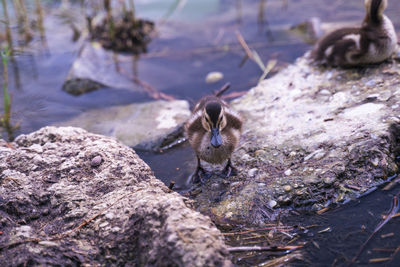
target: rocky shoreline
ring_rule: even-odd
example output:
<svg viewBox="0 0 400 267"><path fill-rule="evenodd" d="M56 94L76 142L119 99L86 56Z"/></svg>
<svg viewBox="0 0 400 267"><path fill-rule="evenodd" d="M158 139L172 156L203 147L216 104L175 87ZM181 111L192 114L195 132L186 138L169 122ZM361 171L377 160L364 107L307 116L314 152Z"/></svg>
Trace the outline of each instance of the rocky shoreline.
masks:
<svg viewBox="0 0 400 267"><path fill-rule="evenodd" d="M243 115L245 123L241 144L232 159L241 170L239 176L226 179L214 176L206 184L197 186L190 192L198 208L221 224L228 222L233 224L262 226L275 218L277 213L285 213L287 207L297 208L306 207L318 211L333 203L341 203L361 195L398 172L397 158L399 154L400 96L400 63L394 60L380 65L357 69L338 69L313 66L305 55L286 69L252 89L246 95L232 102L233 107Z"/></svg>
<svg viewBox="0 0 400 267"><path fill-rule="evenodd" d="M340 203L361 195L398 172L398 157L400 153L400 88L400 63L394 60L380 65L357 69L335 69L312 66L306 57L302 57L272 78L266 80L231 104L244 118L244 133L233 160L239 170L239 176L222 178L215 175L204 184L196 185L186 194L191 200L169 189L154 176L150 168L128 147L113 139L89 133L82 129L70 127L47 127L28 135L21 135L12 143L1 142L0 209L1 220L0 247L0 262L13 265L32 264L92 265L123 264L154 266L161 264L177 266L230 266L231 262L224 239L215 224L221 229L258 227L267 225L292 208L310 208L317 211L334 203ZM166 135L176 127L175 115L172 111L170 120L175 123L167 126ZM187 103L182 103L183 110L188 110ZM157 133L156 140L165 140Z"/></svg>

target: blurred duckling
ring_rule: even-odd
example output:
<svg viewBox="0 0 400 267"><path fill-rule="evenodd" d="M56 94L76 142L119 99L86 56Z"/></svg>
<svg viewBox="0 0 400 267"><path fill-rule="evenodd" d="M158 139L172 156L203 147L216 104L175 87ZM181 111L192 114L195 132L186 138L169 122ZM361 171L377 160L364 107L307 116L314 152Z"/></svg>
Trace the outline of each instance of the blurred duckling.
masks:
<svg viewBox="0 0 400 267"><path fill-rule="evenodd" d="M207 96L201 99L195 106L191 116L185 126L186 135L197 156L197 167L192 177L192 181L196 183L203 180L202 176L206 174L206 172L201 165L201 160L214 164L223 164L227 159L227 163L222 173L223 176L227 177L238 174L236 168L232 165L231 156L240 139L242 126L242 121L239 115L230 108L227 103L219 98L220 93L213 96Z"/></svg>
<svg viewBox="0 0 400 267"><path fill-rule="evenodd" d="M342 28L334 31L321 39L317 44L311 55L314 60L320 63L334 66L349 67L382 62L390 57L397 50L397 36L393 25L390 19L383 14L384 11L387 7L387 0L365 0L366 15L360 28Z"/></svg>

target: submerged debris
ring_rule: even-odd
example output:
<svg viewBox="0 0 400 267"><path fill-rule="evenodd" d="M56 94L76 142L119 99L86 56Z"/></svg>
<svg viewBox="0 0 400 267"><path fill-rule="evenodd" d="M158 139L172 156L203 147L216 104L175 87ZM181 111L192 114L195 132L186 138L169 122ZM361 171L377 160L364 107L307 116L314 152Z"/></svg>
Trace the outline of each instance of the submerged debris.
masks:
<svg viewBox="0 0 400 267"><path fill-rule="evenodd" d="M295 227L282 225L278 223L279 224L269 224L265 227L261 228L244 230L240 231L235 231L224 233L226 243L231 246L227 248L232 255L234 263L238 265L249 265L253 266L262 262L262 264L256 266L276 266L279 262L283 263L289 261L298 260L302 259L302 255L297 250L303 247L305 243L298 242L295 246L293 243L298 239L297 228Z"/></svg>

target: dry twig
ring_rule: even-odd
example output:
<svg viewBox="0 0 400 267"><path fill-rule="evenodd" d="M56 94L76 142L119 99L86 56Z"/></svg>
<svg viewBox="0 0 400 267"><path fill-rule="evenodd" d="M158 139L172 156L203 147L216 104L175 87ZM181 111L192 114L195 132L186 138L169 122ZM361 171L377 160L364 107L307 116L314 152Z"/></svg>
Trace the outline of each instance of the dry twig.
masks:
<svg viewBox="0 0 400 267"><path fill-rule="evenodd" d="M258 251L290 251L298 249L304 247L301 245L297 245L299 246L267 246L263 247L257 246L245 247L247 246L239 247L229 247L228 250L230 252L239 252Z"/></svg>

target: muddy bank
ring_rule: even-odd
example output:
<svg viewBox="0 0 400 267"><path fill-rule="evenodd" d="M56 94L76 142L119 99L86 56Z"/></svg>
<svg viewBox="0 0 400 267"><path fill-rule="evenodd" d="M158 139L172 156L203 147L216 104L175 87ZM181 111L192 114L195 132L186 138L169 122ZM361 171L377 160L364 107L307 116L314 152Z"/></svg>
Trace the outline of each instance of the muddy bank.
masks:
<svg viewBox="0 0 400 267"><path fill-rule="evenodd" d="M134 151L112 139L88 133L78 128L67 127L63 128L47 127L28 135L21 135L12 143L0 142L0 226L0 262L4 265L12 266L27 265L104 265L177 266L229 266L227 251L219 232L208 218L192 210L190 202L166 187L154 177L149 167L139 159Z"/></svg>
<svg viewBox="0 0 400 267"><path fill-rule="evenodd" d="M208 214L216 221L222 224L229 222L262 225L274 219L279 209L289 207L305 207L318 210L332 203L341 203L365 192L375 185L385 180L397 172L396 157L399 153L400 115L400 63L394 60L380 65L348 70L317 67L310 65L306 57L301 57L293 64L272 78L264 81L242 98L235 100L231 105L244 116L244 133L239 147L234 155L233 160L240 170L240 175L226 179L212 177L205 185L195 187L191 192L200 210Z"/></svg>

